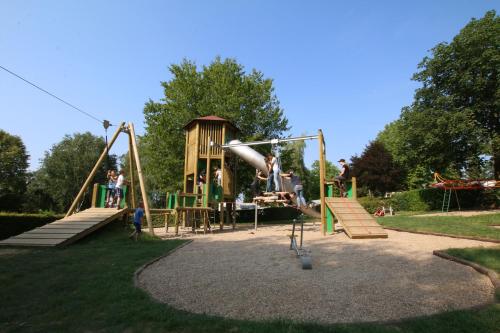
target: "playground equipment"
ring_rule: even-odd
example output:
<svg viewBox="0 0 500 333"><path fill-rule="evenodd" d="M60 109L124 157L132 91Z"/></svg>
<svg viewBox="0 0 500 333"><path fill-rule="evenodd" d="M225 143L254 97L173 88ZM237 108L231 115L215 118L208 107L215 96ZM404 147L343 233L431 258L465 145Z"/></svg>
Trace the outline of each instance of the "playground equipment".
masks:
<svg viewBox="0 0 500 333"><path fill-rule="evenodd" d="M147 201L146 189L143 177L135 135L134 127L132 123L126 125L123 121L118 127L112 138L107 144L89 175L71 205L64 218L44 226L8 239L0 242L0 245L47 246L54 246L67 245L81 238L102 227L112 221L125 216L130 212L130 208L135 209L136 205L134 186L134 165L138 176L142 198L144 203L145 213L150 233L154 234L148 200ZM110 149L118 137L120 133L124 133L128 134L129 142L129 160L130 168L129 170L130 184L131 208L126 199L121 203L119 208L103 208L97 207L97 200L99 189L99 185L94 185L92 197L92 208L80 212L76 212L79 203L82 199L97 171L107 156Z"/></svg>
<svg viewBox="0 0 500 333"><path fill-rule="evenodd" d="M500 181L492 179L458 180L451 180L443 178L438 172L434 172L434 179L435 183L434 183L429 186L436 188L444 190L442 206L442 212L448 212L450 207L451 198L452 192L454 192L458 208L460 211L460 202L458 196L457 191L462 190L490 190L500 188Z"/></svg>
<svg viewBox="0 0 500 333"><path fill-rule="evenodd" d="M297 220L295 218L293 221L292 233L290 237L290 250L294 250L301 261L302 269L312 269L312 260L309 251L305 250L302 245L303 245L303 232L304 224L303 219L301 219L300 240L299 246L297 243L295 234L296 224Z"/></svg>

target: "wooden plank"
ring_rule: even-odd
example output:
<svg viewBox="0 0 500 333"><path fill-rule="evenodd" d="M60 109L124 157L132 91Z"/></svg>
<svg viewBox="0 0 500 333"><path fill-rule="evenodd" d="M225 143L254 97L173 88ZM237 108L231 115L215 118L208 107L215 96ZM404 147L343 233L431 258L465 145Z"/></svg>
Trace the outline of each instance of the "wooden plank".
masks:
<svg viewBox="0 0 500 333"><path fill-rule="evenodd" d="M26 232L30 234L39 233L44 233L48 234L52 233L67 234L76 234L83 231L84 230L88 228L72 229L65 228L51 229L42 229L39 228Z"/></svg>
<svg viewBox="0 0 500 333"><path fill-rule="evenodd" d="M12 239L65 239L69 238L69 237L74 234L56 234L52 233L48 234L40 233L23 233L23 234L16 236L12 237Z"/></svg>
<svg viewBox="0 0 500 333"><path fill-rule="evenodd" d="M41 227L37 228L42 230L49 229L85 229L89 227L89 225L82 225L66 223L64 224L57 224L53 225L51 224L45 225Z"/></svg>
<svg viewBox="0 0 500 333"><path fill-rule="evenodd" d="M0 244L5 245L24 246L22 245L31 246L55 246L63 242L65 240L61 239L14 239L10 238L8 239L0 242Z"/></svg>

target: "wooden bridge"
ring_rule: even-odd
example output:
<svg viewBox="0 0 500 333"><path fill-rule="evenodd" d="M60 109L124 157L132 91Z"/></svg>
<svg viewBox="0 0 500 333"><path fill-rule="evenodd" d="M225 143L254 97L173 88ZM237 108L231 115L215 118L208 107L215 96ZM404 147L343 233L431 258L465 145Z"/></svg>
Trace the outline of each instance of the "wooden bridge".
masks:
<svg viewBox="0 0 500 333"><path fill-rule="evenodd" d="M388 234L375 220L355 199L328 197L324 199L327 206L344 228L344 230L349 237L354 239L365 238L387 238Z"/></svg>
<svg viewBox="0 0 500 333"><path fill-rule="evenodd" d="M84 237L114 220L121 218L129 212L127 208L119 210L115 208L90 208L43 226L4 240L0 241L0 245L17 246L62 246L70 244Z"/></svg>

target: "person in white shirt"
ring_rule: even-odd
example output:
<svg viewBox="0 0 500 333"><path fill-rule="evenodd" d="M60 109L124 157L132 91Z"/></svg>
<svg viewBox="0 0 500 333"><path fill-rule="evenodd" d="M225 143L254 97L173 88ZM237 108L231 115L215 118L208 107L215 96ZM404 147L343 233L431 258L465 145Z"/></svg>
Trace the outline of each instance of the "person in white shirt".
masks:
<svg viewBox="0 0 500 333"><path fill-rule="evenodd" d="M116 192L116 203L117 209L120 209L120 203L122 199L124 196L123 190L123 186L126 185L127 181L125 179L125 171L122 169L120 172L116 182L115 190Z"/></svg>
<svg viewBox="0 0 500 333"><path fill-rule="evenodd" d="M217 167L215 169L215 175L214 173L215 179L216 181L218 186L222 186L222 172L221 168Z"/></svg>
<svg viewBox="0 0 500 333"><path fill-rule="evenodd" d="M276 193L277 192L280 192L281 187L280 168L278 163L278 159L274 156L273 155L270 162L271 166L273 175L274 184Z"/></svg>

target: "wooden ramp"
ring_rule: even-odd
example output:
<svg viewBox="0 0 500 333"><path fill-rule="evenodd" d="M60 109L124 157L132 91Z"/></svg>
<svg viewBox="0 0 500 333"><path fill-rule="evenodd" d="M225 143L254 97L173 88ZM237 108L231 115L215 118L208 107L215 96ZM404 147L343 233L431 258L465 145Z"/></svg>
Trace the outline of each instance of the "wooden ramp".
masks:
<svg viewBox="0 0 500 333"><path fill-rule="evenodd" d="M121 217L128 212L128 209L104 208L91 208L80 212L40 227L7 239L0 241L0 245L17 246L61 246L70 244L82 238L112 221Z"/></svg>
<svg viewBox="0 0 500 333"><path fill-rule="evenodd" d="M388 234L362 206L355 199L341 198L324 198L327 206L344 228L345 232L349 237L354 239L365 238L387 238Z"/></svg>

